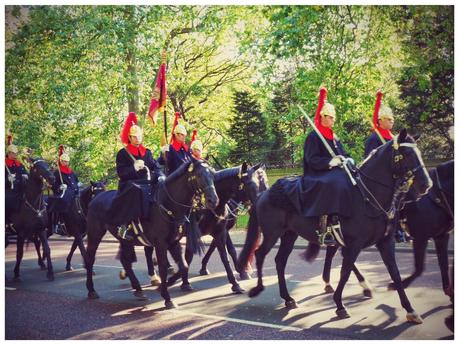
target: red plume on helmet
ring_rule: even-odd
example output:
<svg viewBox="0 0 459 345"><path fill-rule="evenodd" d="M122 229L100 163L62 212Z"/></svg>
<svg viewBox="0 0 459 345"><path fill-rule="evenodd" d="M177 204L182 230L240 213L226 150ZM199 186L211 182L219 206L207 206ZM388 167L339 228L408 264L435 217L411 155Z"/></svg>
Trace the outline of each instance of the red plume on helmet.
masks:
<svg viewBox="0 0 459 345"><path fill-rule="evenodd" d="M62 143L61 145L59 145L58 153L59 159L65 151L65 147Z"/></svg>
<svg viewBox="0 0 459 345"><path fill-rule="evenodd" d="M192 133L191 141L190 142L190 147L192 143L193 143L197 136L197 131L195 128Z"/></svg>
<svg viewBox="0 0 459 345"><path fill-rule="evenodd" d="M178 121L180 117L180 112L175 112L175 116L172 129L170 142L172 143L174 140L174 131L177 125L178 125Z"/></svg>
<svg viewBox="0 0 459 345"><path fill-rule="evenodd" d="M380 110L382 98L383 94L381 90L378 90L376 97L375 105L374 109L373 120L374 127L376 128L379 126L378 123L379 110Z"/></svg>
<svg viewBox="0 0 459 345"><path fill-rule="evenodd" d="M13 141L13 137L10 133L7 137L7 146L12 145Z"/></svg>
<svg viewBox="0 0 459 345"><path fill-rule="evenodd" d="M120 138L123 144L128 145L129 143L129 132L132 125L137 125L138 121L135 112L129 112L128 116L125 121L123 128L120 134Z"/></svg>
<svg viewBox="0 0 459 345"><path fill-rule="evenodd" d="M314 125L315 123L316 127L319 127L320 123L320 113L326 101L327 97L327 90L325 87L321 87L319 91L319 100L314 120Z"/></svg>

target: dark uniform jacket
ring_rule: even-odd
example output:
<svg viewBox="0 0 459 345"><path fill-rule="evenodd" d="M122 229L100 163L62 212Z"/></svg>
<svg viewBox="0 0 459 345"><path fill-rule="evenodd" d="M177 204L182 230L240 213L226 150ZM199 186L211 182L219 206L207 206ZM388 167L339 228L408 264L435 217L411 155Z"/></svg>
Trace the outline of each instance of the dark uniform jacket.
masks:
<svg viewBox="0 0 459 345"><path fill-rule="evenodd" d="M347 175L343 169L338 167L329 168L329 163L332 158L316 132L311 132L305 140L304 151L303 168L304 172L302 188L302 197L303 215L307 217L314 217L329 214L336 214L344 216L350 216L352 199L352 185ZM326 140L336 155L350 156L345 152L341 143L338 139L330 140Z"/></svg>
<svg viewBox="0 0 459 345"><path fill-rule="evenodd" d="M124 147L117 153L116 160L116 165L117 173L119 177L119 190L123 189L128 181L145 180L147 179L147 170L143 169L136 171L134 167L134 161L128 153ZM153 157L151 151L146 148L143 157L140 150L133 154L131 151L132 156L137 160L143 160L145 165L150 171L150 177L153 183L155 183L160 175L164 175L161 168L157 162Z"/></svg>
<svg viewBox="0 0 459 345"><path fill-rule="evenodd" d="M172 173L179 168L182 164L191 160L191 153L188 148L187 150L182 146L180 147L178 151L174 148L172 144L170 145L169 146L169 150L167 153L167 164L168 174Z"/></svg>
<svg viewBox="0 0 459 345"><path fill-rule="evenodd" d="M75 198L79 196L78 178L73 171L66 172L55 170L54 172L55 182L52 187L54 196L48 198L48 212L62 213L69 212L71 208ZM62 184L68 185L64 193L60 188Z"/></svg>
<svg viewBox="0 0 459 345"><path fill-rule="evenodd" d="M377 148L382 145L383 145L383 143L379 137L376 133L377 132L373 132L367 139L365 142L365 147L364 158L366 158L371 152L373 150Z"/></svg>
<svg viewBox="0 0 459 345"><path fill-rule="evenodd" d="M5 169L5 207L7 218L14 212L18 211L20 207L23 198L24 188L25 188L27 172L24 167L19 161L6 158L5 161L6 166ZM8 169L14 176L13 189L9 178Z"/></svg>

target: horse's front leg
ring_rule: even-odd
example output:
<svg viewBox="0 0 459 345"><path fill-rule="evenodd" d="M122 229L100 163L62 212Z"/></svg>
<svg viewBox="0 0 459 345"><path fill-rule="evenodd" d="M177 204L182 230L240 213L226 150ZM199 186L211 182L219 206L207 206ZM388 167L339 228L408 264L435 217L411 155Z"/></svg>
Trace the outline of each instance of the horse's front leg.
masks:
<svg viewBox="0 0 459 345"><path fill-rule="evenodd" d="M167 278L167 249L166 244L155 244L155 245L160 277L161 281L160 290L161 295L165 301L165 305L167 309L177 308L177 306L171 299L168 290L167 285L168 287Z"/></svg>
<svg viewBox="0 0 459 345"><path fill-rule="evenodd" d="M227 237L226 229L224 227L217 229L217 233L221 230L221 235L214 237L220 257L226 271L228 279L232 287L231 289L234 293L239 294L243 293L244 289L242 289L236 280L229 262L226 247L226 235Z"/></svg>
<svg viewBox="0 0 459 345"><path fill-rule="evenodd" d="M47 235L47 231L45 228L44 230L40 232L39 236L43 246L44 256L46 257L47 261L47 276L48 280L53 281L54 279L54 275L52 263L51 258L51 253L48 241Z"/></svg>
<svg viewBox="0 0 459 345"><path fill-rule="evenodd" d="M415 312L410 303L404 289L396 261L395 254L395 244L393 236L388 236L379 242L376 246L380 252L383 261L387 268L391 278L393 280L394 286L397 291L399 295L400 300L403 307L407 312L406 318L409 322L418 323L423 323L422 318Z"/></svg>
<svg viewBox="0 0 459 345"><path fill-rule="evenodd" d="M181 289L184 291L192 291L193 289L191 285L188 280L188 266L183 255L181 246L179 241L175 241L171 246L169 250L173 258L177 263L179 267L179 272L170 277L168 281L168 286L172 285L181 275L182 281ZM187 250L192 252L187 244L186 249Z"/></svg>
<svg viewBox="0 0 459 345"><path fill-rule="evenodd" d="M70 271L74 269L73 268L71 265L71 260L73 256L74 252L76 249L78 245L78 242L76 236L75 236L74 240L72 243L72 245L69 253L66 259L66 271Z"/></svg>
<svg viewBox="0 0 459 345"><path fill-rule="evenodd" d="M155 272L153 258L154 249L153 247L149 247L145 246L144 249L145 256L148 270L148 274L150 278L150 282L152 286L158 286L160 285L160 281L158 276L157 276Z"/></svg>
<svg viewBox="0 0 459 345"><path fill-rule="evenodd" d="M137 299L142 300L146 300L147 298L144 293L138 280L132 268L132 263L136 261L134 246L123 241L120 241L120 252L121 250L120 260L125 271L131 283L131 287L135 290L134 295Z"/></svg>
<svg viewBox="0 0 459 345"><path fill-rule="evenodd" d="M324 291L327 293L332 293L335 291L334 290L330 283L330 278L331 266L333 258L338 250L338 246L327 246L326 250L326 254L325 258L323 271L322 276L323 282L324 280L325 286Z"/></svg>
<svg viewBox="0 0 459 345"><path fill-rule="evenodd" d="M41 245L41 243L38 237L34 237L33 241L37 253L38 259L38 264L42 270L46 270L46 266L43 260L40 249Z"/></svg>
<svg viewBox="0 0 459 345"><path fill-rule="evenodd" d="M16 263L14 269L14 280L16 281L20 281L20 266L23 256L24 238L20 235L18 233L17 238L17 246L16 259Z"/></svg>

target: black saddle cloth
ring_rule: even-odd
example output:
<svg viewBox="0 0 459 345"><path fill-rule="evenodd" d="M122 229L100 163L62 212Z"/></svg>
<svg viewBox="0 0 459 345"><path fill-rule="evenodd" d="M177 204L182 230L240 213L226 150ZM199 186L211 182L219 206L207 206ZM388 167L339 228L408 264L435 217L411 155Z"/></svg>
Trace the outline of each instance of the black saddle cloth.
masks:
<svg viewBox="0 0 459 345"><path fill-rule="evenodd" d="M9 216L14 213L19 211L21 207L24 198L22 193L15 191L17 190L6 189L5 194L5 207L6 215Z"/></svg>
<svg viewBox="0 0 459 345"><path fill-rule="evenodd" d="M116 225L127 224L133 220L140 219L147 220L149 217L149 212L151 205L153 202L155 189L150 181L144 180L128 182L121 191L109 191L105 193L107 201L103 203L102 209L107 224Z"/></svg>
<svg viewBox="0 0 459 345"><path fill-rule="evenodd" d="M320 175L304 176L292 176L278 180L271 188L269 194L269 200L274 206L291 211L293 210L305 217L316 217L327 214L337 214L341 216L347 217L351 216L352 210L352 202L353 190L349 180L344 171L340 169L333 169Z"/></svg>

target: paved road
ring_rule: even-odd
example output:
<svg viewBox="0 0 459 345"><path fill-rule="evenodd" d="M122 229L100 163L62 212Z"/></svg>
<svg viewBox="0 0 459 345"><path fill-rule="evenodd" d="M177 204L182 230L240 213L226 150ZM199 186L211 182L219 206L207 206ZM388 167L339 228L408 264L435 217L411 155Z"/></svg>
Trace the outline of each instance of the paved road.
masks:
<svg viewBox="0 0 459 345"><path fill-rule="evenodd" d="M342 297L352 317L345 320L336 319L334 312L336 308L330 295L324 293L321 278L324 250L313 264L306 263L299 258L300 249L295 249L290 258L287 269L288 285L291 294L299 304L299 308L286 311L279 296L274 261L276 249L269 254L265 262L265 291L256 298L249 298L246 294L233 296L217 255L212 256L209 268L212 273L208 276L198 276L199 259L195 259L190 268L191 282L196 291L189 293L182 292L177 285L170 289L172 298L180 307L174 310L165 310L163 301L156 289L148 285L148 278L141 247L137 249L139 262L135 264L137 275L144 287L149 300L137 301L132 294L129 283L118 279L120 264L114 257L117 251L117 245L109 242L102 243L97 252L95 286L101 298L97 300L86 299L85 276L80 255L76 254L74 260L75 271L65 272L65 259L71 243L63 241L51 241L56 280L48 283L44 272L38 269L33 244L25 252L21 274L22 282L13 282L11 278L15 257L15 249L13 245L6 249L5 326L5 339L251 339L453 339L453 334L445 325L445 320L452 312L450 301L442 292L435 254L428 254L425 273L406 292L413 306L425 321L422 325L408 324L396 293L386 290L389 277L376 251L362 251L358 261L359 267L373 287L374 296L371 300L364 297L356 279L352 275ZM405 251L398 251L397 257L402 275L410 274L412 267L412 254ZM332 282L336 285L339 275L339 258L333 263ZM241 286L247 290L256 285L254 279L241 282Z"/></svg>

